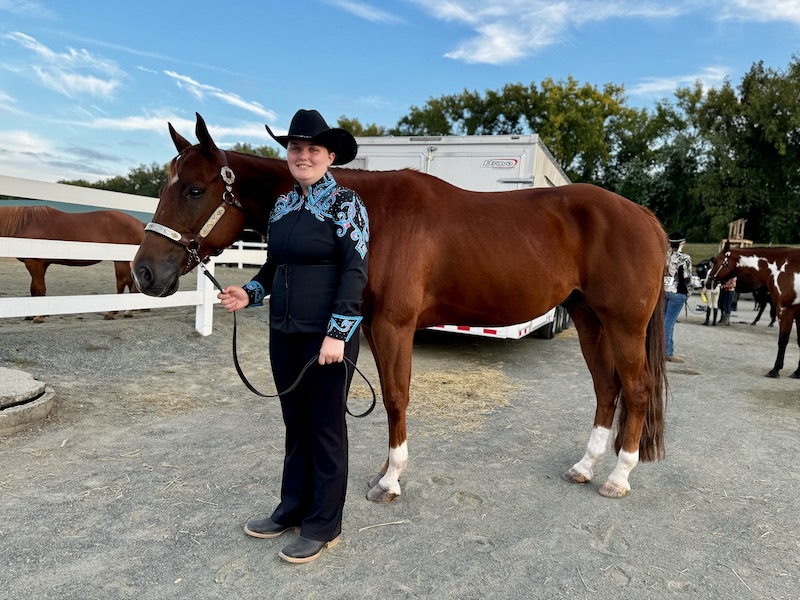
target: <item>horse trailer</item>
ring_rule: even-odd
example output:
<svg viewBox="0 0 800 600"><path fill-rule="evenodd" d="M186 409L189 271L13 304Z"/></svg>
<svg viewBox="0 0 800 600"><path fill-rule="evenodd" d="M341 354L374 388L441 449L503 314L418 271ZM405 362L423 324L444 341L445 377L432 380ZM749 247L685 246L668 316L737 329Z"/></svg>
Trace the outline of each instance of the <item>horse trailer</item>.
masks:
<svg viewBox="0 0 800 600"><path fill-rule="evenodd" d="M565 185L571 182L537 134L524 135L464 136L357 137L359 155L344 167L374 171L412 169L432 175L463 189L492 192ZM524 323L499 327L471 327L454 324L439 325L431 329L482 336L517 339L534 332L541 337L550 338L568 325L568 316L562 307L558 306Z"/></svg>

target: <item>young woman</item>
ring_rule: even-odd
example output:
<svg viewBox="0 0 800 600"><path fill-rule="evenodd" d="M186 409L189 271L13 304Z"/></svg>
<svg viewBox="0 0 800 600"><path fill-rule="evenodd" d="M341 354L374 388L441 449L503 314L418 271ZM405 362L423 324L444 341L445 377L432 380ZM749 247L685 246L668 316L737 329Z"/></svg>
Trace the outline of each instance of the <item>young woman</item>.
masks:
<svg viewBox="0 0 800 600"><path fill-rule="evenodd" d="M358 146L349 131L329 127L317 110L300 110L294 115L287 136L270 135L287 150L288 167L296 182L294 189L278 198L270 214L268 259L256 276L243 287L229 286L218 295L226 309L231 312L249 306L262 306L265 296L270 293L270 358L275 384L280 393L294 384L304 366L318 355L315 366L309 369L295 390L281 395L281 407L286 430L286 446L280 504L269 517L249 520L244 532L257 538L274 538L299 527L300 536L278 553L283 560L296 563L310 562L339 541L347 481L348 453L345 407L352 371L341 365L345 356L355 363L358 355L361 296L367 281L369 226L366 208L356 193L337 184L328 167L352 161Z"/></svg>

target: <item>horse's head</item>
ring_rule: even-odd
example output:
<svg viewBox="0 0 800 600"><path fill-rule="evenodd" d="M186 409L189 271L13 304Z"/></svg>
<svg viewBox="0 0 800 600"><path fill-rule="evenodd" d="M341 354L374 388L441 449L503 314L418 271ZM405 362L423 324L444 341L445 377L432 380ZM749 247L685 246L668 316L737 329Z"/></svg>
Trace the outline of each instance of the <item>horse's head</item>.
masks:
<svg viewBox="0 0 800 600"><path fill-rule="evenodd" d="M132 273L141 292L152 296L168 296L177 291L180 276L190 271L201 261L222 251L234 241L244 226L245 216L236 196L235 176L228 166L226 153L216 147L201 116L197 113L196 134L200 144L193 145L185 139L169 124L169 131L179 155L169 163L167 180L161 187L158 205L151 224L147 224L145 236L132 263Z"/></svg>
<svg viewBox="0 0 800 600"><path fill-rule="evenodd" d="M737 259L733 257L729 242L726 241L725 245L715 258L708 272L708 281L724 282L736 275L735 270L737 266Z"/></svg>

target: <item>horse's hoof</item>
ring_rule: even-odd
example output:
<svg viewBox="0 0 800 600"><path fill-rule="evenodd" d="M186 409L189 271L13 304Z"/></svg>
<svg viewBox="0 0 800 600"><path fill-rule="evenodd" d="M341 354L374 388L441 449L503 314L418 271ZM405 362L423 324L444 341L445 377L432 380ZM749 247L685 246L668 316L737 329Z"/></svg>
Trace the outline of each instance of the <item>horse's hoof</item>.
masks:
<svg viewBox="0 0 800 600"><path fill-rule="evenodd" d="M383 489L380 485L376 485L370 489L366 496L368 500L378 503L391 503L400 495Z"/></svg>
<svg viewBox="0 0 800 600"><path fill-rule="evenodd" d="M629 490L618 484L608 481L607 480L599 490L599 493L604 497L617 499L625 497L628 494Z"/></svg>
<svg viewBox="0 0 800 600"><path fill-rule="evenodd" d="M104 315L104 320L115 320L116 316L117 315L109 313Z"/></svg>
<svg viewBox="0 0 800 600"><path fill-rule="evenodd" d="M800 370L797 370L789 376L790 378L799 379L800 379Z"/></svg>
<svg viewBox="0 0 800 600"><path fill-rule="evenodd" d="M132 318L133 316L133 312L132 310L128 310L123 313L123 317L126 318Z"/></svg>
<svg viewBox="0 0 800 600"><path fill-rule="evenodd" d="M32 318L33 323L37 323L37 324L45 322L46 318L45 316L37 316Z"/></svg>
<svg viewBox="0 0 800 600"><path fill-rule="evenodd" d="M766 374L766 377L771 378L779 378L779 373L780 372L772 370L774 371L771 371Z"/></svg>
<svg viewBox="0 0 800 600"><path fill-rule="evenodd" d="M591 480L573 468L562 474L562 479L570 483L576 483L580 484L587 483Z"/></svg>

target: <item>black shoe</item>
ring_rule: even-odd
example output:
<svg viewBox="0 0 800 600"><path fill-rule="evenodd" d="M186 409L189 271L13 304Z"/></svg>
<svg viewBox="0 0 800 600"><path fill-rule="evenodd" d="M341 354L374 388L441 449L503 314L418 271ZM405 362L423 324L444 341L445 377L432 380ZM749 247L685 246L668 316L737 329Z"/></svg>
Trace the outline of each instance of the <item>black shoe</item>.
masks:
<svg viewBox="0 0 800 600"><path fill-rule="evenodd" d="M279 553L280 558L288 562L295 563L306 563L317 559L325 548L331 548L340 542L340 536L335 537L332 541L320 541L300 536L295 542L283 548Z"/></svg>
<svg viewBox="0 0 800 600"><path fill-rule="evenodd" d="M266 539L280 537L283 533L296 528L293 526L286 526L275 523L269 518L263 518L259 519L252 519L248 521L244 527L245 533L253 537Z"/></svg>

